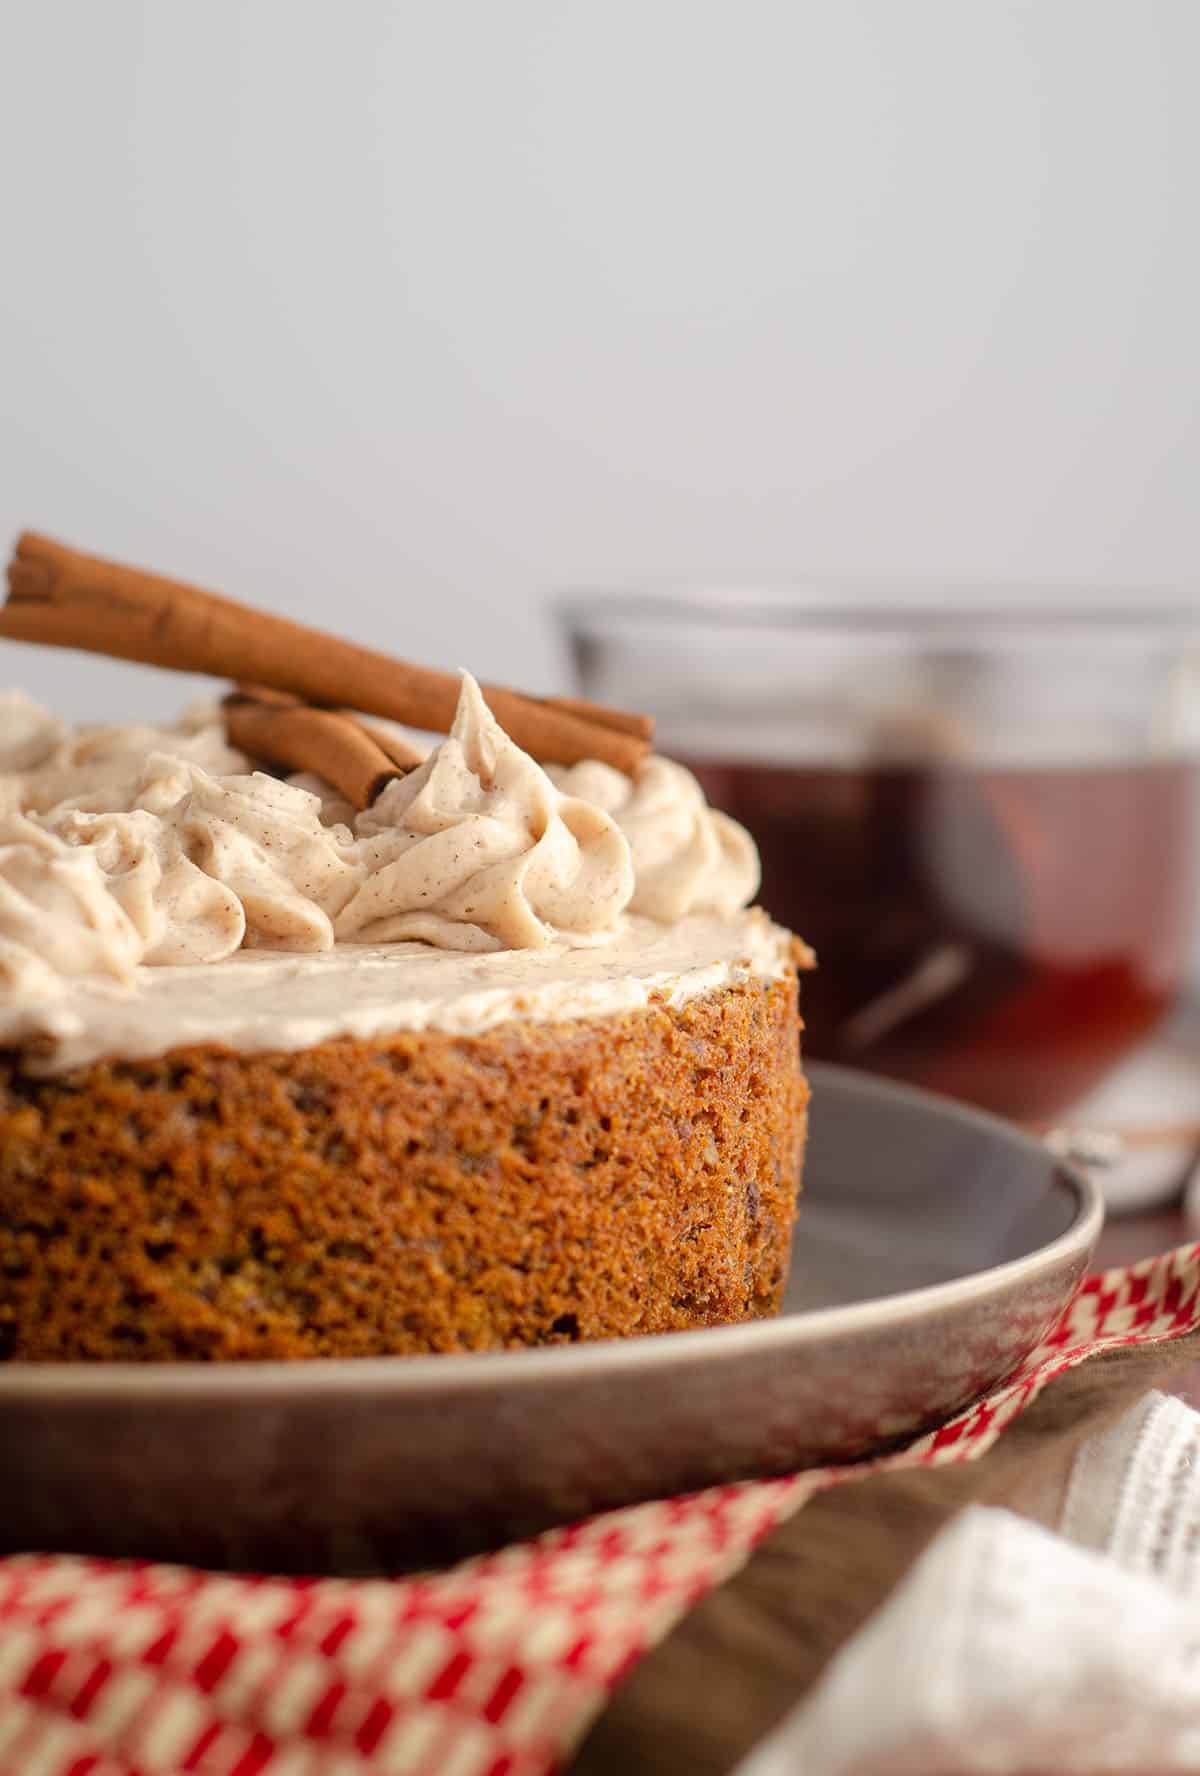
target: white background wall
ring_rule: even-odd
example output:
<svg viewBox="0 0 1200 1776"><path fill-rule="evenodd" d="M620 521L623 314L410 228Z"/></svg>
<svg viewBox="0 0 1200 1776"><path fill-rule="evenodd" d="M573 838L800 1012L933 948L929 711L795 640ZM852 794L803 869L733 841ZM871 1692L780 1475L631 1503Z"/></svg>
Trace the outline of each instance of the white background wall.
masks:
<svg viewBox="0 0 1200 1776"><path fill-rule="evenodd" d="M23 524L327 622L392 648L542 687L562 669L539 602L549 586L652 575L779 576L819 570L1156 580L1200 577L1200 251L1200 4L1187 0L207 0L13 0L1 8L0 549ZM0 674L88 714L176 702L179 687L129 669L0 646Z"/></svg>

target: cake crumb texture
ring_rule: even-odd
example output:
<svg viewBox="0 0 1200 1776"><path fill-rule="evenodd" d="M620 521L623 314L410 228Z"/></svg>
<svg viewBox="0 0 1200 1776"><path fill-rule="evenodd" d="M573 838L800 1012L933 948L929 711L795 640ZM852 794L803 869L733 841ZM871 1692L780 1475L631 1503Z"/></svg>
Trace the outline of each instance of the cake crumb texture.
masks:
<svg viewBox="0 0 1200 1776"><path fill-rule="evenodd" d="M404 1032L367 1041L340 1037L299 1052L240 1054L205 1045L138 1061L111 1060L45 1079L23 1073L17 1053L0 1053L0 1357L16 1360L284 1359L506 1348L688 1329L774 1313L785 1282L806 1118L794 979L744 979L675 1008L662 1003L621 1016L544 1025L516 1020L474 1037Z"/></svg>

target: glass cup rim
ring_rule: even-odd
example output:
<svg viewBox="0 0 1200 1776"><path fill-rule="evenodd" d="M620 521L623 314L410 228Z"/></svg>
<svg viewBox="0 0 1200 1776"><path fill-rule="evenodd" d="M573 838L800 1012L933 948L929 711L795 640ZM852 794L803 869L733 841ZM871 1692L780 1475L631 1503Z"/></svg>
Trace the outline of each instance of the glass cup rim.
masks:
<svg viewBox="0 0 1200 1776"><path fill-rule="evenodd" d="M1083 636L1109 631L1200 635L1200 585L1126 585L1084 581L1032 581L829 575L778 581L725 581L704 579L568 588L555 594L552 608L567 629L606 632L637 625L798 630L839 630L851 634L894 632L933 635L969 631L979 639L1024 630L1036 634L1065 629Z"/></svg>

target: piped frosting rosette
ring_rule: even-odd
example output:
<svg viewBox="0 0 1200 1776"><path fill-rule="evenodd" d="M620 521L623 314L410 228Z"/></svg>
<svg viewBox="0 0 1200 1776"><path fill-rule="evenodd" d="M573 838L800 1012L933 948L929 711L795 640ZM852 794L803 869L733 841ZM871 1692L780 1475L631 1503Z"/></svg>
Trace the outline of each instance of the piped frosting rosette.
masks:
<svg viewBox="0 0 1200 1776"><path fill-rule="evenodd" d="M757 848L748 832L731 818L709 807L699 782L684 766L662 756L650 756L631 777L593 760L573 767L549 767L558 789L610 814L629 841L636 881L629 909L668 924L695 912L731 913L751 903L761 881Z"/></svg>
<svg viewBox="0 0 1200 1776"><path fill-rule="evenodd" d="M615 822L601 808L557 789L545 771L515 745L491 715L474 679L466 674L453 730L416 771L388 786L373 807L357 820L367 879L336 921L339 938L378 943L414 938L446 948L480 951L545 947L561 937L590 939L612 930L635 890L630 846Z"/></svg>

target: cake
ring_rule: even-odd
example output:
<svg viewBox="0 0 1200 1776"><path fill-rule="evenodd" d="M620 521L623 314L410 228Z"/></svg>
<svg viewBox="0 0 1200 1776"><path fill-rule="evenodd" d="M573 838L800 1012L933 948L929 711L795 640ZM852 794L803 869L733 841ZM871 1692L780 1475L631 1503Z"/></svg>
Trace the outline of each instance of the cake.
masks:
<svg viewBox="0 0 1200 1776"><path fill-rule="evenodd" d="M197 710L171 728L134 724L73 730L14 692L0 704L0 1355L13 1361L286 1359L495 1349L674 1331L766 1316L777 1310L786 1276L807 1110L798 1046L797 970L807 952L754 906L758 859L748 834L711 808L684 767L651 754L629 774L598 761L542 766L499 726L474 680L464 676L452 730L357 811L320 775L265 773L233 746L220 709Z"/></svg>

